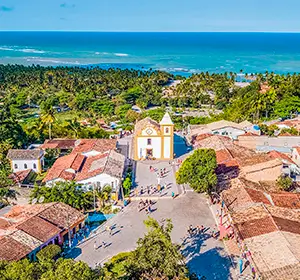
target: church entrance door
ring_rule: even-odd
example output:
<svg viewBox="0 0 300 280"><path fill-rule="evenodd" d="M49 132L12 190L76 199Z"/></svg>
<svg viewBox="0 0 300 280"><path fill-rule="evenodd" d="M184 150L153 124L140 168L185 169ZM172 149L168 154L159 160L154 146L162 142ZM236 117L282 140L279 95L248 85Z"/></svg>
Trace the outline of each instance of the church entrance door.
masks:
<svg viewBox="0 0 300 280"><path fill-rule="evenodd" d="M146 149L146 156L149 157L153 157L153 149Z"/></svg>

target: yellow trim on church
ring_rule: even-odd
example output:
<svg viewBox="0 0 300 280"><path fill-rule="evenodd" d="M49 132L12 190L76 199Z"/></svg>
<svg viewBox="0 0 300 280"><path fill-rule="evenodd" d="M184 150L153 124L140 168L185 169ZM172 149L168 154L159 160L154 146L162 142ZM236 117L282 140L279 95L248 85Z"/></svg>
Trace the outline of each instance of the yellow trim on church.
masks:
<svg viewBox="0 0 300 280"><path fill-rule="evenodd" d="M161 160L170 160L174 158L174 125L171 120L169 115L166 113L162 121L162 125L149 118L145 118L137 123L135 129L133 145L134 151L134 160L141 160L139 157L139 143L138 138L161 138L160 143L160 157L156 157L156 159ZM165 144L165 139L170 138L170 149L169 153L170 157L166 158L164 151L166 147ZM150 128L156 131L157 135L141 135L149 128ZM165 135L165 128L169 128L169 132ZM152 154L156 154L154 150ZM155 150L155 147L151 148ZM143 148L146 149L146 147Z"/></svg>

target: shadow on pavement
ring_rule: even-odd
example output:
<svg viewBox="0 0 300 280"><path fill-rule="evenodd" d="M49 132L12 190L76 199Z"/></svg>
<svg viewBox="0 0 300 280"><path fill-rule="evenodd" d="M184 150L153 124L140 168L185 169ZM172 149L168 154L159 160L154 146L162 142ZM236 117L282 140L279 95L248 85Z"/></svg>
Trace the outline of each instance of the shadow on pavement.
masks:
<svg viewBox="0 0 300 280"><path fill-rule="evenodd" d="M81 255L82 251L82 249L77 247L76 247L74 248L73 248L68 252L64 258L70 259L74 259L80 255Z"/></svg>
<svg viewBox="0 0 300 280"><path fill-rule="evenodd" d="M232 266L231 262L225 251L223 247L217 247L207 250L204 241L212 237L208 233L203 233L200 235L194 235L185 239L182 244L183 248L181 252L187 261L187 265L191 273L195 273L199 275L204 276L208 279L218 279L227 280L232 279L230 270Z"/></svg>

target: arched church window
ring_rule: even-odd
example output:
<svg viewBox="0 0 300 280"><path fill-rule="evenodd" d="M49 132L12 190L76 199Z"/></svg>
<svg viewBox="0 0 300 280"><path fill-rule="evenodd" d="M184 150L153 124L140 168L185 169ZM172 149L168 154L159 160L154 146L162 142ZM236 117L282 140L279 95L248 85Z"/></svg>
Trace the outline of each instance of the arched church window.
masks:
<svg viewBox="0 0 300 280"><path fill-rule="evenodd" d="M148 138L147 141L147 145L151 145L152 141L151 142L151 138Z"/></svg>
<svg viewBox="0 0 300 280"><path fill-rule="evenodd" d="M169 133L169 129L168 126L165 130L165 133Z"/></svg>

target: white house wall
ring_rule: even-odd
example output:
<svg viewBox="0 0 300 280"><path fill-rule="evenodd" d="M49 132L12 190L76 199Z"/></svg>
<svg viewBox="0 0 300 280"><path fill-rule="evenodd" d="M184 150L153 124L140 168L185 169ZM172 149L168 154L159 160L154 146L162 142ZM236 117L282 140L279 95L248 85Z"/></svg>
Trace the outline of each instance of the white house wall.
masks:
<svg viewBox="0 0 300 280"><path fill-rule="evenodd" d="M93 177L89 178L85 180L79 181L77 183L85 185L91 184L91 185L99 183L101 188L106 185L109 185L113 187L113 191L114 190L116 190L116 188L119 184L120 183L120 179L107 174L100 174ZM113 186L112 185L113 183Z"/></svg>
<svg viewBox="0 0 300 280"><path fill-rule="evenodd" d="M296 163L299 168L300 166L300 156L295 148L294 150L293 148L292 155L292 160Z"/></svg>
<svg viewBox="0 0 300 280"><path fill-rule="evenodd" d="M153 151L153 157L156 158L161 158L161 137L153 137L149 136L151 137L138 137L137 141L137 145L138 149L137 150L137 154L138 158L144 157L145 159L146 155L146 149L152 149ZM148 139L151 139L151 145L148 145Z"/></svg>
<svg viewBox="0 0 300 280"><path fill-rule="evenodd" d="M224 127L224 128L213 130L212 129L213 134L228 136L232 138L237 138L237 136L245 134L245 131L243 130L231 127Z"/></svg>
<svg viewBox="0 0 300 280"><path fill-rule="evenodd" d="M31 169L38 173L39 172L42 170L38 170L39 166L39 161L41 160L12 160L12 166L13 172L17 172L25 170ZM27 164L27 168L24 167L25 164ZM17 168L15 168L15 164L17 164ZM34 163L36 166L36 168L34 168ZM42 163L41 164L42 166Z"/></svg>

